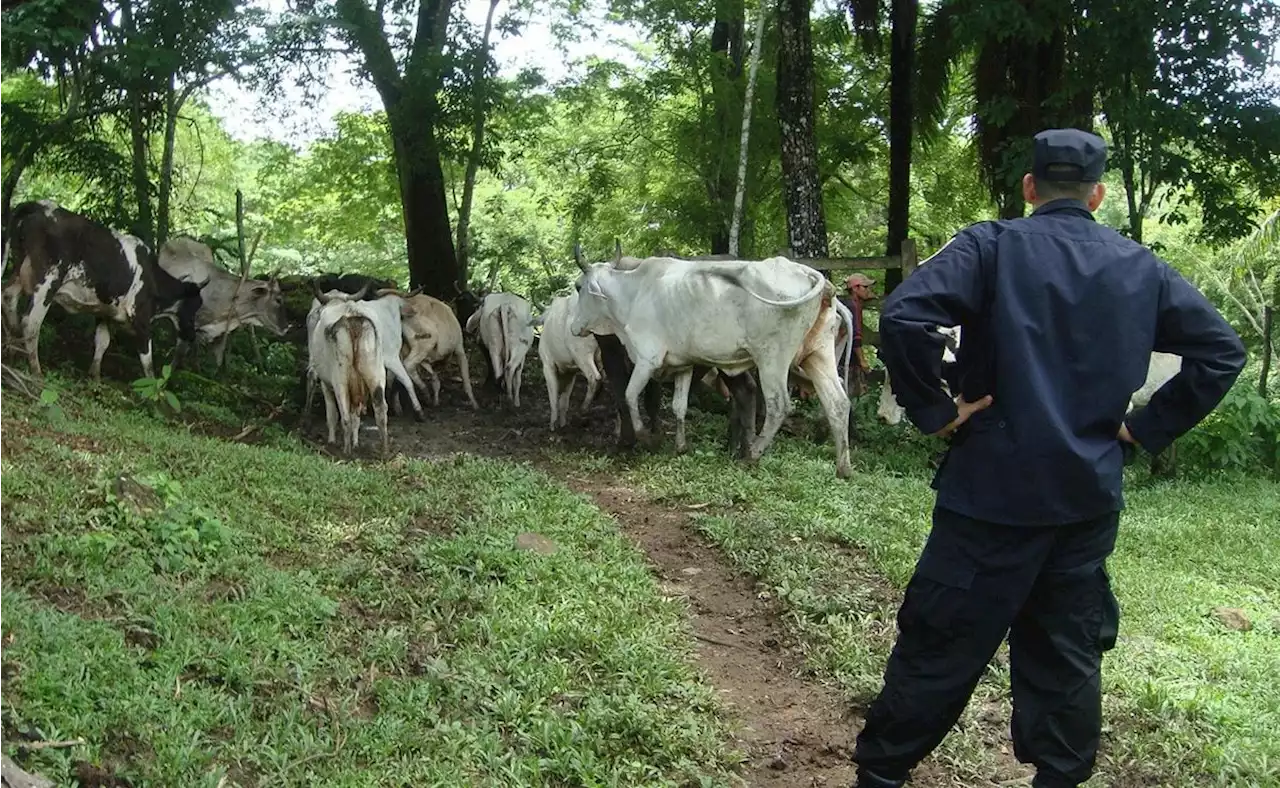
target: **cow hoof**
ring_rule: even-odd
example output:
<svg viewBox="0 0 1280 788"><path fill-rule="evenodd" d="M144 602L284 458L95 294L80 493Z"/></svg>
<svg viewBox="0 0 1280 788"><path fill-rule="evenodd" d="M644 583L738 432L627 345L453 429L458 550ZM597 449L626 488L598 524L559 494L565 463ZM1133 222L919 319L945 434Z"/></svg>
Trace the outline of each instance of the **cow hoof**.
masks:
<svg viewBox="0 0 1280 788"><path fill-rule="evenodd" d="M415 411L415 421L420 422L426 422L425 413L421 410L417 410L419 411Z"/></svg>

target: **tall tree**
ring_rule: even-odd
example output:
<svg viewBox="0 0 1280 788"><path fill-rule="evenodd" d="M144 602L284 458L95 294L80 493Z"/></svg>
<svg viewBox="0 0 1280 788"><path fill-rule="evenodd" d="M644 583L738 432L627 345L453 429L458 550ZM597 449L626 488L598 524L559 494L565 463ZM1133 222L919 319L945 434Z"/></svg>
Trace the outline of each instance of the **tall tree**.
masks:
<svg viewBox="0 0 1280 788"><path fill-rule="evenodd" d="M811 0L779 0L778 9L780 40L778 59L776 104L781 140L781 165L783 175L789 246L795 256L810 258L827 256L828 246L816 141L814 60L810 21Z"/></svg>
<svg viewBox="0 0 1280 788"><path fill-rule="evenodd" d="M915 82L915 45L918 20L919 0L890 0L891 43L890 48L889 127L889 188L886 255L901 255L902 246L909 233L911 183L912 133L915 122L914 98ZM880 31L882 7L880 0L850 0L849 7L864 47L875 52L880 48ZM898 267L886 270L884 289L886 295L901 283L902 273Z"/></svg>
<svg viewBox="0 0 1280 788"><path fill-rule="evenodd" d="M1078 39L1082 64L1093 64L1090 80L1095 84L1111 141L1110 158L1121 176L1126 194L1129 235L1141 243L1145 223L1163 187L1176 187L1185 202L1173 211L1175 221L1185 215L1186 201L1195 200L1201 205L1203 234L1212 241L1227 241L1248 233L1259 210L1255 195L1269 196L1280 190L1280 88L1261 78L1273 57L1280 10L1274 3L1230 4L1199 0L1171 4L1149 0L1137 0L1121 5L1093 0L1076 0L1085 21Z"/></svg>
<svg viewBox="0 0 1280 788"><path fill-rule="evenodd" d="M331 10L312 0L299 6L321 19L336 18L338 32L358 55L365 75L377 90L386 111L398 181L405 231L407 257L411 285L441 299L452 299L464 284L460 279L444 179L438 135L442 117L439 94L454 63L444 55L453 0L425 0L389 3L381 0L373 8L364 0L334 0ZM390 34L386 18L392 18Z"/></svg>
<svg viewBox="0 0 1280 788"><path fill-rule="evenodd" d="M1079 16L1071 3L1054 0L943 0L925 20L918 45L918 119L923 137L933 138L944 111L953 69L962 63L971 63L970 83L975 109L979 163L1002 218L1020 217L1025 209L1019 182L1029 163L1030 139L1043 128L1066 125L1092 130L1092 87L1087 80L1077 79L1072 57Z"/></svg>
<svg viewBox="0 0 1280 788"><path fill-rule="evenodd" d="M707 180L709 202L716 219L709 238L711 254L728 254L733 201L736 188L735 173L736 157L731 142L742 103L740 85L744 62L744 0L715 0L715 15L710 40L710 68L713 111L713 134L723 142L710 148L710 171Z"/></svg>
<svg viewBox="0 0 1280 788"><path fill-rule="evenodd" d="M484 148L484 138L487 112L488 108L486 98L492 92L485 88L491 64L489 45L495 11L501 0L490 0L480 46L475 54L471 74L472 106L473 117L471 150L467 158L462 200L459 209L457 233L457 261L459 281L465 283L468 278L470 238L469 233L476 178L480 166Z"/></svg>
<svg viewBox="0 0 1280 788"><path fill-rule="evenodd" d="M769 10L768 0L761 0L758 10L747 86L743 106L743 113L739 149L739 163L728 243L727 253L736 258L739 254L739 243L743 204L746 189L747 169L749 158L749 146L750 128L756 81L763 44L763 36Z"/></svg>

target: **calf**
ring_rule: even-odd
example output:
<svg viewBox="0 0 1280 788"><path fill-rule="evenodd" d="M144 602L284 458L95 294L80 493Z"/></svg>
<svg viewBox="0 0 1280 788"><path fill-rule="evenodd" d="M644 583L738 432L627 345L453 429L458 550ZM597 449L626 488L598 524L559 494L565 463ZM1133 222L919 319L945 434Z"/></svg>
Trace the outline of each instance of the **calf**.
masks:
<svg viewBox="0 0 1280 788"><path fill-rule="evenodd" d="M515 408L520 406L519 396L522 380L522 372L526 357L533 344L533 326L532 307L528 301L516 295L508 293L491 293L483 299L479 308L468 320L466 327L468 333L478 332L489 354L493 376L502 381L505 395Z"/></svg>
<svg viewBox="0 0 1280 788"><path fill-rule="evenodd" d="M957 360L955 355L958 350L961 333L961 327L938 327L937 332L943 336L945 344L942 359L942 365L944 384L950 392L951 376ZM877 415L880 420L890 425L898 425L905 416L905 410L896 402L887 370L878 403Z"/></svg>
<svg viewBox="0 0 1280 788"><path fill-rule="evenodd" d="M274 276L267 280L242 279L216 264L211 247L192 238L179 236L170 239L159 249L159 266L179 280L201 284L203 304L196 316L196 326L200 336L207 342L215 342L214 353L217 366L222 367L227 339L231 332L243 325L263 327L277 336L284 336L289 326L280 285ZM186 350L184 346L179 349L180 354Z"/></svg>
<svg viewBox="0 0 1280 788"><path fill-rule="evenodd" d="M318 306L308 318L309 372L320 382L325 401L329 444L335 443L335 427L341 422L343 438L343 451L348 454L358 446L361 416L366 404L372 404L381 440L381 448L384 455L389 452L389 440L385 391L386 371L376 314L372 314L369 304L336 291L315 294Z"/></svg>
<svg viewBox="0 0 1280 788"><path fill-rule="evenodd" d="M576 292L570 295L555 297L543 315L543 329L539 343L538 351L547 388L550 408L550 427L552 431L567 425L569 407L577 372L587 380L587 388L582 407L584 412L590 408L601 380L601 355L599 346L593 336L577 337L570 333L569 328L579 297Z"/></svg>
<svg viewBox="0 0 1280 788"><path fill-rule="evenodd" d="M181 340L195 340L195 317L202 304L200 285L177 281L156 264L148 247L134 236L117 233L81 215L64 209L49 200L23 203L14 208L5 255L6 268L13 259L13 278L3 287L3 311L6 330L22 338L33 375L42 375L38 354L40 328L52 302L70 312L91 314L97 318L94 355L89 372L94 379L100 378L101 361L111 341L112 323L130 325L136 335L144 376L154 377L150 323L157 314L175 314ZM32 297L28 313L19 320L18 301L23 294Z"/></svg>
<svg viewBox="0 0 1280 788"><path fill-rule="evenodd" d="M431 377L433 406L439 406L440 380L432 365L448 358L454 358L458 364L464 391L474 409L478 409L470 379L468 362L464 345L461 326L457 317L446 303L426 295L414 294L402 298L401 311L403 344L401 349L402 361L413 382L425 395L426 387L418 372L420 368ZM393 291L383 290L380 295L397 294Z"/></svg>

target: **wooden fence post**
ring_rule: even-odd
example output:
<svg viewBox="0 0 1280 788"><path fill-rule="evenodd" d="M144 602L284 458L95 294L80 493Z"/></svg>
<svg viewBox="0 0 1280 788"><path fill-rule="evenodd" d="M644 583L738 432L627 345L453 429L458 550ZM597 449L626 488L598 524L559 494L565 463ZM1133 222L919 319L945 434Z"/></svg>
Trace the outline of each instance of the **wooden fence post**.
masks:
<svg viewBox="0 0 1280 788"><path fill-rule="evenodd" d="M913 239L908 238L903 240L901 248L901 269L903 281L917 268L918 261L916 245Z"/></svg>

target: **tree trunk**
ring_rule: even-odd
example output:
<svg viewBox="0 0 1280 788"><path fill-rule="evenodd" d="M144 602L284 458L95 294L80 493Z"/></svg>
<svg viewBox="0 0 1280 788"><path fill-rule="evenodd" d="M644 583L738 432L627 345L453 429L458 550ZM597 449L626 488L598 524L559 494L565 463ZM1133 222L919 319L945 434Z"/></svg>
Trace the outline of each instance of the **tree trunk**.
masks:
<svg viewBox="0 0 1280 788"><path fill-rule="evenodd" d="M744 102L737 178L727 253L735 257L739 255L739 240L745 192L748 158L748 144L754 92L763 42L763 36L768 10L768 0L761 0L759 6L748 80Z"/></svg>
<svg viewBox="0 0 1280 788"><path fill-rule="evenodd" d="M1266 399L1268 395L1268 385L1273 353L1273 332L1274 310L1272 306L1266 306L1263 310L1263 337L1262 357L1259 384L1259 393L1262 398Z"/></svg>
<svg viewBox="0 0 1280 788"><path fill-rule="evenodd" d="M780 39L776 105L780 127L781 154L789 244L793 254L799 257L826 257L828 249L816 141L814 93L815 84L810 23L811 0L779 0L779 19Z"/></svg>
<svg viewBox="0 0 1280 788"><path fill-rule="evenodd" d="M483 84L485 79L485 72L489 59L489 42L494 14L500 0L490 0L479 54L472 74L473 112L472 146L468 160L464 180L463 194L458 214L457 241L457 261L458 279L465 285L469 278L469 239L470 217L474 194L474 188L483 148L483 139L486 116Z"/></svg>
<svg viewBox="0 0 1280 788"><path fill-rule="evenodd" d="M173 175L174 153L178 115L185 94L180 98L175 92L174 78L171 73L165 97L165 129L157 203L157 227L155 239L156 253L168 238L170 223L171 198L173 185Z"/></svg>
<svg viewBox="0 0 1280 788"><path fill-rule="evenodd" d="M346 39L361 53L364 66L386 108L401 196L411 288L421 286L427 294L451 302L461 289L447 197L435 127L440 114L437 97L442 81L440 65L452 0L421 0L418 5L417 27L403 75L382 24L383 2L372 8L363 0L337 0L335 6Z"/></svg>
<svg viewBox="0 0 1280 788"><path fill-rule="evenodd" d="M154 226L150 195L148 144L145 116L143 110L143 92L139 71L127 58L126 63L126 88L129 99L129 120L131 140L133 181L137 211L132 232L154 250ZM122 26L128 38L132 38L136 33L130 0L124 0L120 6Z"/></svg>
<svg viewBox="0 0 1280 788"><path fill-rule="evenodd" d="M743 58L744 0L717 0L710 42L710 68L713 114L713 126L710 140L707 182L710 201L710 211L714 219L710 224L709 245L712 254L724 254L729 252L729 235L732 218L732 201L736 186L734 173L736 158L730 145L738 112L738 84L742 74Z"/></svg>
<svg viewBox="0 0 1280 788"><path fill-rule="evenodd" d="M892 25L890 63L890 82L889 121L890 155L887 256L901 255L903 242L908 238L910 202L910 177L912 154L912 134L914 119L913 87L915 42L919 0L893 0L891 9ZM891 268L886 271L884 282L884 295L888 295L902 280L902 268Z"/></svg>
<svg viewBox="0 0 1280 788"><path fill-rule="evenodd" d="M406 237L406 247L411 288L423 287L426 294L450 302L463 285L459 278L442 167L434 135L434 128L410 114L411 121L391 120L391 130L400 188Z"/></svg>

